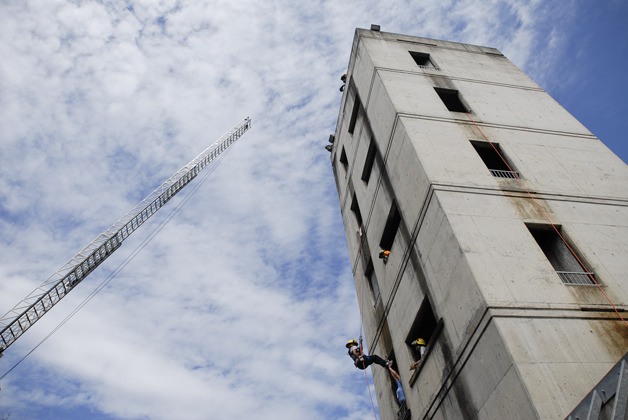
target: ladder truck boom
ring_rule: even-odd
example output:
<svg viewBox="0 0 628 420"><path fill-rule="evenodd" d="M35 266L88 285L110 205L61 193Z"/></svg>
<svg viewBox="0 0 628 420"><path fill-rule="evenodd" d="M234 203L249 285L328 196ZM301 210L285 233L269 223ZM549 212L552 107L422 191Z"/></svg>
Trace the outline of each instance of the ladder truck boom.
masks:
<svg viewBox="0 0 628 420"><path fill-rule="evenodd" d="M0 319L0 355L26 331L106 259L121 246L122 242L190 182L203 169L245 133L251 126L251 118L246 118L173 175L145 198L130 211L85 247Z"/></svg>

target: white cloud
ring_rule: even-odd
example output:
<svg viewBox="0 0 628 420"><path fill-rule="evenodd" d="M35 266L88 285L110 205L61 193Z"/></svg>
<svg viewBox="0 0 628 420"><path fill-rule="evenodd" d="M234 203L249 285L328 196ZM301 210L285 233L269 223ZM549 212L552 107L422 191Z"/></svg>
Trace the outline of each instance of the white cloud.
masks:
<svg viewBox="0 0 628 420"><path fill-rule="evenodd" d="M166 178L245 116L253 116L253 129L242 138L189 203L106 289L4 381L0 408L12 409L16 418L38 417L38 412L60 417L82 407L116 418L346 418L369 418L372 413L364 379L344 354L343 342L359 332L358 310L329 159L323 147L334 128L340 99L339 77L347 65L354 28L380 23L382 30L494 45L523 64L539 69L544 56L561 47L559 30L549 28L545 3L529 2L343 2L170 1L124 2L6 1L0 8L0 218L0 310L7 310L92 238L105 229ZM136 233L113 257L17 342L0 362L0 374L50 330L123 260L157 222L153 221ZM547 48L537 50L547 32L552 36Z"/></svg>

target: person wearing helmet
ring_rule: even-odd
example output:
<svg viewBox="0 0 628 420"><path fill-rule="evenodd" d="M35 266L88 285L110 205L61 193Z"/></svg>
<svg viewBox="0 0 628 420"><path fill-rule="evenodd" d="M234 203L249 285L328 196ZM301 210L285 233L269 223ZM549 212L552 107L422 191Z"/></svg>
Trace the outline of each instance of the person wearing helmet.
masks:
<svg viewBox="0 0 628 420"><path fill-rule="evenodd" d="M424 339L420 337L419 337L411 343L413 345L419 356L419 359L411 364L410 369L411 370L412 370L416 369L426 350L426 343Z"/></svg>
<svg viewBox="0 0 628 420"><path fill-rule="evenodd" d="M356 367L362 370L374 363L386 368L387 368L390 374L394 379L397 386L396 395L400 405L405 402L405 396L401 382L400 376L392 367L392 360L385 360L377 355L367 355L362 352L361 345L354 339L347 341L346 347L348 350L348 354L353 360Z"/></svg>
<svg viewBox="0 0 628 420"><path fill-rule="evenodd" d="M363 353L362 349L356 340L352 339L347 342L346 347L348 350L348 354L354 362L354 364L358 369L363 370L369 366L374 363L391 370L392 361L387 361L383 359L377 355L368 355Z"/></svg>

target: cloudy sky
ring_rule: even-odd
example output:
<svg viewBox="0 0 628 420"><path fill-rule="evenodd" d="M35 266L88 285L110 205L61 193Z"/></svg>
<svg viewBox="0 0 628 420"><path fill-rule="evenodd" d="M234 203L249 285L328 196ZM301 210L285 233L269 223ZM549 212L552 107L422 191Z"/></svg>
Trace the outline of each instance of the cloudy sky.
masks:
<svg viewBox="0 0 628 420"><path fill-rule="evenodd" d="M31 350L123 264L129 263L82 309L0 382L0 419L213 419L236 418L274 419L373 419L366 382L345 354L344 342L360 333L359 315L328 153L323 148L334 129L340 101L340 76L346 69L355 28L381 24L382 30L496 47L533 78L616 153L627 162L628 97L628 4L621 0L511 0L263 1L161 0L114 1L6 0L0 2L0 312L4 314L92 239L107 228L168 177L248 115L253 125L202 184L198 178L187 190L200 187L169 223L161 226L184 197L173 200L136 233L113 256L11 347L0 361L0 377ZM135 257L133 251L157 229L162 229Z"/></svg>

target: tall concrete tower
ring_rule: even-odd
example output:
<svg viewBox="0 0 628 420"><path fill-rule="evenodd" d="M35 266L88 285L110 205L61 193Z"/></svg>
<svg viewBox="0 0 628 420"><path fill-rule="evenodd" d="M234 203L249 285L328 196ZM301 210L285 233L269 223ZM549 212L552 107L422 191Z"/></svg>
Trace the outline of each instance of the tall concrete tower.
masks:
<svg viewBox="0 0 628 420"><path fill-rule="evenodd" d="M355 33L333 145L329 147L356 286L368 352L393 359L407 398L405 405L395 399L395 385L385 369L373 368L381 419L535 418L554 419L567 417L597 385L625 356L628 349L628 222L628 170L626 165L534 82L494 48L386 33L375 27ZM625 389L614 397L607 391L598 406L607 411L628 395ZM419 338L426 342L425 352L412 343Z"/></svg>

